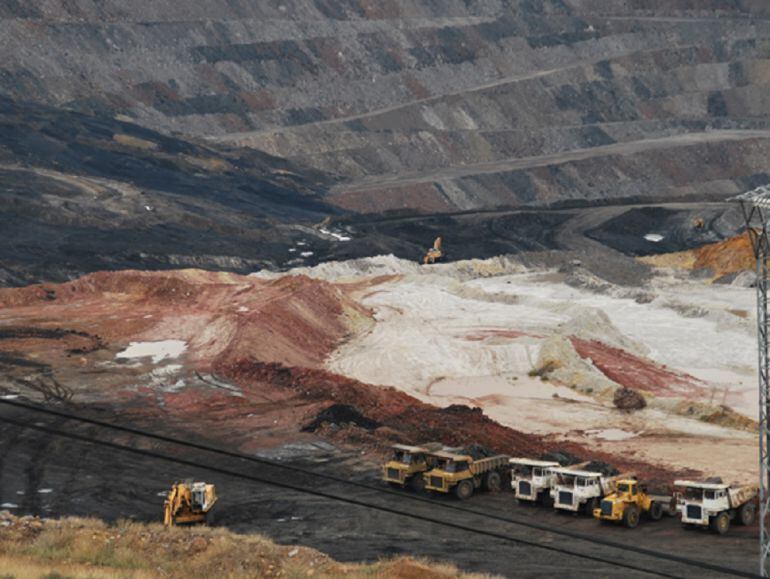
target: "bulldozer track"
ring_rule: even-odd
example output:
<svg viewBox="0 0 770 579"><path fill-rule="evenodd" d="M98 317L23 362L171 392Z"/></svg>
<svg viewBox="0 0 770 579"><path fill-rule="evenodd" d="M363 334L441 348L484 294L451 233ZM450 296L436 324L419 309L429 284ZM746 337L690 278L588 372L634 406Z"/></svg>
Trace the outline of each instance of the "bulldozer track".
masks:
<svg viewBox="0 0 770 579"><path fill-rule="evenodd" d="M266 459L135 428L111 423L63 411L17 401L0 399L1 404L54 417L56 426L69 420L182 447L237 459L241 465L246 462L282 471L277 480L245 473L241 470L213 466L202 461L193 461L179 457L176 449L171 455L110 441L102 437L87 436L36 423L0 416L0 421L22 428L44 432L51 436L65 437L82 442L202 469L237 478L307 494L333 501L339 501L391 514L427 522L493 538L545 550L659 576L670 577L683 576L680 568L671 573L667 570L655 570L624 562L610 556L604 557L555 546L549 542L533 540L531 530L557 535L609 549L635 553L659 562L684 566L691 574L695 568L726 576L755 577L752 573L687 557L655 551L634 545L608 540L548 525L493 514L421 496L408 494ZM309 487L287 481L286 471L301 475L302 482L308 477L372 492L379 497L396 496L400 502L409 501L415 504L428 504L430 516L352 497L349 492L343 495L318 490L317 483ZM515 527L524 527L530 530L525 537L514 537L507 534L452 522L434 516L439 510L460 512L473 517L478 517Z"/></svg>

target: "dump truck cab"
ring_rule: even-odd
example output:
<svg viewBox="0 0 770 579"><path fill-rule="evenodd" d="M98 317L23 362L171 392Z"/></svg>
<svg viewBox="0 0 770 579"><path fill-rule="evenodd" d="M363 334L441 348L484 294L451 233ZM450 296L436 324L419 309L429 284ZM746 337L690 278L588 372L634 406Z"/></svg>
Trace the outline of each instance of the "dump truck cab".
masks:
<svg viewBox="0 0 770 579"><path fill-rule="evenodd" d="M424 481L422 474L429 470L436 461L429 446L413 446L397 444L392 447L394 456L383 466L383 480L395 487L407 487L417 491L424 489Z"/></svg>
<svg viewBox="0 0 770 579"><path fill-rule="evenodd" d="M472 456L441 451L434 453L437 463L434 467L423 475L426 489L434 492L445 493L453 492L458 498L463 499L469 498L478 488L494 492L501 490L504 477L508 474L510 457L501 455L474 460Z"/></svg>
<svg viewBox="0 0 770 579"><path fill-rule="evenodd" d="M538 460L523 458L513 458L509 460L511 467L511 487L517 499L522 501L539 502L544 502L550 498L550 492L554 476L551 469L560 467L559 462Z"/></svg>
<svg viewBox="0 0 770 579"><path fill-rule="evenodd" d="M756 485L733 486L722 483L714 483L678 480L673 484L682 489L678 496L678 509L680 513L682 524L686 526L708 526L713 531L719 534L726 534L729 529L731 521L737 518L741 524L749 525L754 522L756 511L754 500L757 494L757 489Z"/></svg>
<svg viewBox="0 0 770 579"><path fill-rule="evenodd" d="M645 487L635 479L629 478L615 480L615 490L604 497L601 501L599 508L594 509L594 517L600 520L617 522L622 521L627 528L635 528L638 524L642 514L647 514L651 520L659 520L665 512L670 512L671 497L655 496L648 494Z"/></svg>
<svg viewBox="0 0 770 579"><path fill-rule="evenodd" d="M614 488L602 474L597 472L572 469L568 467L552 468L554 479L552 485L551 494L554 508L564 510L576 512L582 510L589 516L593 516L594 509L598 507L600 498Z"/></svg>
<svg viewBox="0 0 770 579"><path fill-rule="evenodd" d="M473 475L470 470L470 465L473 461L472 456L456 454L442 451L435 453L436 463L434 467L424 474L425 488L432 491L437 492L448 493L460 482L466 480L471 479Z"/></svg>

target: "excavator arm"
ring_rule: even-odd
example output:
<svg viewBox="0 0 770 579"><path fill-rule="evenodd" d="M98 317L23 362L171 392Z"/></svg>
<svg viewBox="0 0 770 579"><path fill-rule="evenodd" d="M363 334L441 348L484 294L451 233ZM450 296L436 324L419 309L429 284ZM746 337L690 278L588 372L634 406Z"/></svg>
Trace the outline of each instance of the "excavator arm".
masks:
<svg viewBox="0 0 770 579"><path fill-rule="evenodd" d="M431 264L443 258L442 241L442 237L437 237L434 242L433 246L427 251L423 258L423 264Z"/></svg>
<svg viewBox="0 0 770 579"><path fill-rule="evenodd" d="M178 487L175 483L164 502L164 526L173 526L174 522L174 518L176 513L179 494Z"/></svg>

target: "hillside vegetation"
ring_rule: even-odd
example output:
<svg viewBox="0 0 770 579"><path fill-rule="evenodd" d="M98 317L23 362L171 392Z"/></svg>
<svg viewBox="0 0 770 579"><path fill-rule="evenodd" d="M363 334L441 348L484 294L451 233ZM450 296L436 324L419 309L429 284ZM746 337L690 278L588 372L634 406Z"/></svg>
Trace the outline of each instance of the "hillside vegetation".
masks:
<svg viewBox="0 0 770 579"><path fill-rule="evenodd" d="M278 545L259 535L238 535L222 528L195 527L166 529L161 525L122 521L111 526L98 519L69 518L61 520L41 519L33 517L14 517L6 511L0 514L0 579L67 579L71 578L116 579L146 579L158 577L186 579L202 578L293 577L361 577L404 578L417 576L427 578L475 577L461 573L452 566L405 558L386 560L365 564L350 564L340 563L313 549Z"/></svg>

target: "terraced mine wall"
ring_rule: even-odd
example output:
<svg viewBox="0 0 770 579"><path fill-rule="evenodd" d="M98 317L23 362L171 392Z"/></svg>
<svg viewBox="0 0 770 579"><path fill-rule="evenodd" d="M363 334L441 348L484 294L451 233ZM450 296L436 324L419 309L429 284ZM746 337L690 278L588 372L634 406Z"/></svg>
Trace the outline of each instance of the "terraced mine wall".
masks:
<svg viewBox="0 0 770 579"><path fill-rule="evenodd" d="M6 4L0 11L0 92L12 97L99 114L118 115L154 129L218 138L253 147L342 177L335 201L349 210L364 211L411 208L432 211L464 210L563 200L621 198L637 195L729 194L766 180L768 123L767 82L770 77L770 8L759 2L688 2L577 0L465 2L450 0L427 2L298 0L282 2L108 2L31 2Z"/></svg>
<svg viewBox="0 0 770 579"><path fill-rule="evenodd" d="M416 259L437 233L459 240L453 221L414 223L406 240L401 226L373 233L366 223L348 232L357 243L345 245L311 227L330 215L345 213L443 214L570 203L594 204L722 198L768 181L770 42L770 8L758 1L560 0L432 1L383 0L200 1L34 0L0 5L0 181L13 202L0 207L0 217L16 241L0 268L1 283L20 284L41 279L60 279L99 269L195 266L244 272L312 264L327 259L390 253ZM555 246L548 228L522 239L499 239L498 223L483 220L468 236L486 241L491 230L498 238L452 255L474 257ZM557 226L562 217L539 219ZM30 264L47 261L44 270Z"/></svg>

